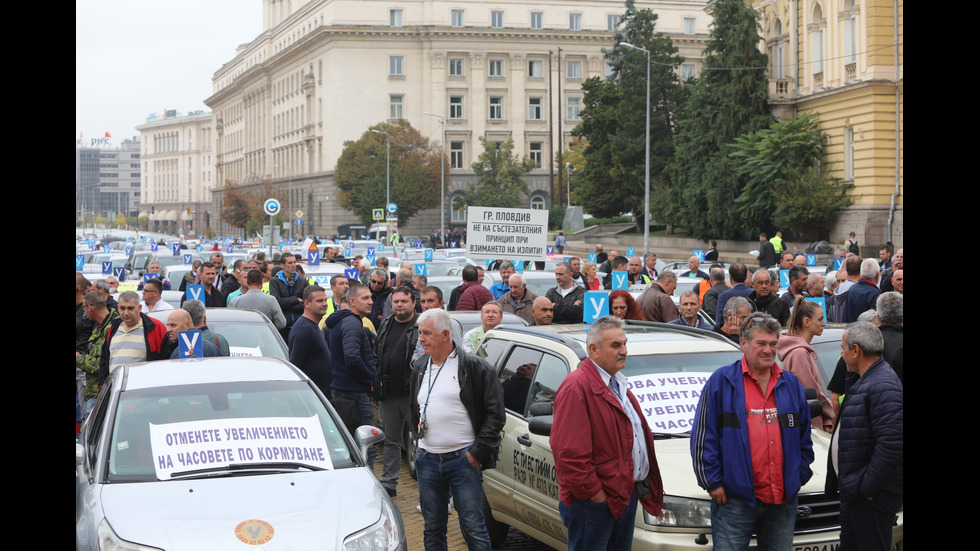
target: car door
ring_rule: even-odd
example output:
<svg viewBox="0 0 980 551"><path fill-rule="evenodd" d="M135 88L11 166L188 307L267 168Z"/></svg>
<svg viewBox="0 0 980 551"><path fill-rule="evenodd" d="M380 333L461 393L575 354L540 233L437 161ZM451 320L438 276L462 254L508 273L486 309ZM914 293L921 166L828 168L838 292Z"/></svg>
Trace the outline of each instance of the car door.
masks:
<svg viewBox="0 0 980 551"><path fill-rule="evenodd" d="M491 475L506 478L512 492L512 504L507 502L508 514L522 525L521 529L538 539L548 542L567 542L567 532L558 515L559 490L548 437L531 434L528 424L532 403L552 403L558 387L569 371L568 363L556 354L531 346L518 344L514 346L497 372L504 390L506 418L500 459L497 469Z"/></svg>

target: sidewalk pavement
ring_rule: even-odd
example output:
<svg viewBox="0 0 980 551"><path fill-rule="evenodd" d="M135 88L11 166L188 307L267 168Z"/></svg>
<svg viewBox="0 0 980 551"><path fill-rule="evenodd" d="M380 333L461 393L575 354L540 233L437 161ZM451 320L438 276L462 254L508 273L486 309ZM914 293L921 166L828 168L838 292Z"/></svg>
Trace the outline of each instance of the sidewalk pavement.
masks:
<svg viewBox="0 0 980 551"><path fill-rule="evenodd" d="M410 475L403 456L397 491L397 496L392 499L401 512L405 527L409 551L424 550L424 520L420 512L416 510L419 500L417 483ZM514 528L509 528L508 536L503 546L496 549L509 551L513 550L534 551L551 551L551 547L537 541ZM458 516L454 510L450 513L447 535L448 551L467 551L467 546L458 525ZM379 449L378 457L375 463L375 474L380 478L383 463L382 459L383 451Z"/></svg>

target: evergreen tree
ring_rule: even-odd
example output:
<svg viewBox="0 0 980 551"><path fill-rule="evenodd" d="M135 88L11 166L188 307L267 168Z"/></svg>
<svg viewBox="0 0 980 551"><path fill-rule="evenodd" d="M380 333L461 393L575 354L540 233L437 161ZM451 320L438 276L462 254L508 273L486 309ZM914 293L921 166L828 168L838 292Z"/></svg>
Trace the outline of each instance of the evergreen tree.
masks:
<svg viewBox="0 0 980 551"><path fill-rule="evenodd" d="M627 0L620 28L615 37L615 47L603 50L612 69L612 79L607 82L597 81L583 85L586 94L582 116L583 121L574 134L588 139L584 203L592 214L599 216L613 216L629 210L638 221L644 217L646 113L647 53L619 45L624 42L650 51L650 106L651 210L658 213L657 190L668 186L663 178L664 168L673 156L673 141L677 126L676 117L688 94L675 71L683 61L668 35L655 32L657 15L649 10L637 10L633 0Z"/></svg>
<svg viewBox="0 0 980 551"><path fill-rule="evenodd" d="M714 5L712 31L704 52L703 70L694 83L690 98L686 104L675 144L675 156L669 171L674 183L670 196L669 215L697 238L739 238L759 230L760 220L745 220L739 215L737 201L748 179L736 172L728 156L737 137L766 128L774 121L766 106L767 93L767 56L759 50L760 39L756 12L742 0L718 0Z"/></svg>

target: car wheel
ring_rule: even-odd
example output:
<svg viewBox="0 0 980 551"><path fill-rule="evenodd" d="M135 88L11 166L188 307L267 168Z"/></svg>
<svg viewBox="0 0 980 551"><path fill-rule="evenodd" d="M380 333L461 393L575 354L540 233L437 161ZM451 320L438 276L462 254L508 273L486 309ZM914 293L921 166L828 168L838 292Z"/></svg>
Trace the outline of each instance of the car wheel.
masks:
<svg viewBox="0 0 980 551"><path fill-rule="evenodd" d="M417 480L416 461L418 446L415 432L411 427L406 427L404 437L403 448L406 453L406 458L409 470L409 473L413 480Z"/></svg>
<svg viewBox="0 0 980 551"><path fill-rule="evenodd" d="M482 507L486 525L488 532L492 548L498 548L502 546L506 539L509 527L508 525L497 521L494 518L489 504L484 494L482 498Z"/></svg>

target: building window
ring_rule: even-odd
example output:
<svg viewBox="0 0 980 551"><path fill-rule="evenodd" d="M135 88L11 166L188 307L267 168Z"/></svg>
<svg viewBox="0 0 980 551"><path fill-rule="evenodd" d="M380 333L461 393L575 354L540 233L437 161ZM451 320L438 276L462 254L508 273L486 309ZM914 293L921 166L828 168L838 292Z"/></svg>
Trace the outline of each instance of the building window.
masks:
<svg viewBox="0 0 980 551"><path fill-rule="evenodd" d="M542 164L543 144L542 142L530 142L529 147L530 155L530 159L534 162L536 166L540 168Z"/></svg>
<svg viewBox="0 0 980 551"><path fill-rule="evenodd" d="M530 208L536 210L544 210L547 208L545 198L540 195L535 195L530 198Z"/></svg>
<svg viewBox="0 0 980 551"><path fill-rule="evenodd" d="M449 60L449 72L450 76L463 76L463 59L458 59L454 58Z"/></svg>
<svg viewBox="0 0 980 551"><path fill-rule="evenodd" d="M464 10L451 10L451 25L454 27L464 27Z"/></svg>
<svg viewBox="0 0 980 551"><path fill-rule="evenodd" d="M402 17L403 11L400 9L389 9L389 23L391 27L401 27L403 23L402 22Z"/></svg>
<svg viewBox="0 0 980 551"><path fill-rule="evenodd" d="M489 62L489 77L503 77L503 59L491 59Z"/></svg>
<svg viewBox="0 0 980 551"><path fill-rule="evenodd" d="M845 130L845 155L844 180L854 180L854 136L853 127L847 127Z"/></svg>
<svg viewBox="0 0 980 551"><path fill-rule="evenodd" d="M464 142L460 141L453 141L450 145L450 156L451 168L464 168Z"/></svg>
<svg viewBox="0 0 980 551"><path fill-rule="evenodd" d="M575 13L571 13L569 16L569 30L581 30L582 26L582 14Z"/></svg>
<svg viewBox="0 0 980 551"><path fill-rule="evenodd" d="M449 119L463 119L463 96L450 96L449 111Z"/></svg>
<svg viewBox="0 0 980 551"><path fill-rule="evenodd" d="M856 8L855 4L852 0L849 5L849 12L844 14L846 18L842 22L843 27L844 53L844 62L846 65L856 63L857 44L858 40L857 33Z"/></svg>
<svg viewBox="0 0 980 551"><path fill-rule="evenodd" d="M568 120L572 121L576 121L580 120L581 100L580 98L573 98L568 98L567 115Z"/></svg>
<svg viewBox="0 0 980 551"><path fill-rule="evenodd" d="M810 25L811 31L810 35L811 41L811 47L812 73L815 74L823 73L823 23L822 12L819 5L814 5L812 15L812 21Z"/></svg>
<svg viewBox="0 0 980 551"><path fill-rule="evenodd" d="M542 66L543 64L541 60L528 60L528 78L542 78Z"/></svg>
<svg viewBox="0 0 980 551"><path fill-rule="evenodd" d="M489 120L502 120L503 97L489 97Z"/></svg>
<svg viewBox="0 0 980 551"><path fill-rule="evenodd" d="M684 18L683 23L683 33L689 35L695 34L696 22L695 18Z"/></svg>
<svg viewBox="0 0 980 551"><path fill-rule="evenodd" d="M389 117L392 119L399 119L403 118L403 95L394 95L390 97L390 112Z"/></svg>
<svg viewBox="0 0 980 551"><path fill-rule="evenodd" d="M503 11L491 11L491 28L503 28Z"/></svg>
<svg viewBox="0 0 980 551"><path fill-rule="evenodd" d="M572 79L579 79L582 77L581 72L581 61L568 61L567 66L567 78Z"/></svg>
<svg viewBox="0 0 980 551"><path fill-rule="evenodd" d="M458 193L453 196L451 201L450 222L454 224L466 224L467 204L465 195Z"/></svg>
<svg viewBox="0 0 980 551"><path fill-rule="evenodd" d="M403 76L403 56L389 56L389 76Z"/></svg>
<svg viewBox="0 0 980 551"><path fill-rule="evenodd" d="M543 12L531 12L530 17L530 27L533 29L543 29Z"/></svg>
<svg viewBox="0 0 980 551"><path fill-rule="evenodd" d="M681 80L686 81L694 76L695 68L694 64L681 64Z"/></svg>
<svg viewBox="0 0 980 551"><path fill-rule="evenodd" d="M538 97L533 97L529 99L529 109L528 116L529 120L542 120L542 98Z"/></svg>
<svg viewBox="0 0 980 551"><path fill-rule="evenodd" d="M607 15L607 31L616 31L618 28L620 20L620 15Z"/></svg>

